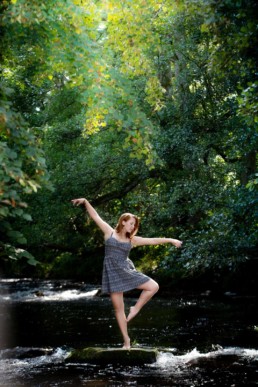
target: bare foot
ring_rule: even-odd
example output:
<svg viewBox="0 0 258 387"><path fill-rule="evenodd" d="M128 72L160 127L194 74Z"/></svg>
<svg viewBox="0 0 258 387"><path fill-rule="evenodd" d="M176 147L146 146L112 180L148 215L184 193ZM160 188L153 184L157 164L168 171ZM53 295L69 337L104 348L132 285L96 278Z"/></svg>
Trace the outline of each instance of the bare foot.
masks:
<svg viewBox="0 0 258 387"><path fill-rule="evenodd" d="M129 322L131 320L138 314L139 310L134 306L132 307L130 307L130 311L127 317L127 322Z"/></svg>
<svg viewBox="0 0 258 387"><path fill-rule="evenodd" d="M130 349L130 338L128 337L129 338L124 341L124 345L123 345L122 349Z"/></svg>

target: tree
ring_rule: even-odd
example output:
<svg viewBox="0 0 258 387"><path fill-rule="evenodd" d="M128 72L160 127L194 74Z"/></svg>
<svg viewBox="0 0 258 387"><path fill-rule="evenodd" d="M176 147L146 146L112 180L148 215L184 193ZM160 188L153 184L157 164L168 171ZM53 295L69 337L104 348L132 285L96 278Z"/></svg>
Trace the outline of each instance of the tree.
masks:
<svg viewBox="0 0 258 387"><path fill-rule="evenodd" d="M181 257L187 268L234 265L245 259L247 252L251 254L257 243L257 234L255 230L255 192L251 192L248 188L253 180L256 164L256 122L243 113L243 105L255 110L256 100L253 92L255 88L256 46L255 22L252 20L255 6L253 0L247 3L223 2L193 2L183 1L176 4L139 1L127 3L118 3L110 1L109 6L108 25L109 41L121 61L120 69L138 85L142 86L137 95L144 95L141 101L150 104L144 110L155 127L153 144L164 172L161 176L165 184L166 200L158 204L165 209L168 202L181 214L180 229L185 228L185 238L191 240ZM165 210L163 221L168 223L169 217L176 226L175 211ZM241 63L241 78L233 69L237 63ZM251 86L241 95L249 81ZM247 94L253 100L249 103L246 99ZM240 41L240 50L235 42ZM239 210L244 215L239 219Z"/></svg>
<svg viewBox="0 0 258 387"><path fill-rule="evenodd" d="M257 49L253 16L254 2L177 1L172 3L141 0L126 2L108 1L100 2L80 1L55 2L55 9L51 9L52 2L34 3L29 9L24 1L16 1L6 13L18 38L17 45L10 45L12 52L4 57L13 76L4 76L16 91L12 101L16 109L22 112L31 127L38 126L37 133L44 149L52 181L55 191L36 193L31 201L35 219L32 227L22 226L26 236L33 235L33 250L36 245L55 248L55 255L65 251L82 256L82 245L93 253L94 245L88 233L89 227L80 212L75 214L68 201L79 193L88 196L108 220L115 222L118 215L129 207L143 218L143 234L173 234L185 240L185 248L180 252L149 249L141 265L170 274L174 269L186 273L226 266L233 267L253 256L257 248L257 236L255 216L257 180L255 176L257 140L255 57L253 53ZM98 247L103 242L94 229ZM240 71L235 70L239 63Z"/></svg>
<svg viewBox="0 0 258 387"><path fill-rule="evenodd" d="M0 201L1 205L0 209L1 225L0 224L1 236L0 253L3 257L7 255L14 259L26 256L31 264L35 264L35 261L31 255L23 249L15 247L15 244L26 244L26 240L20 232L12 228L12 219L19 217L31 222L31 215L26 211L27 205L22 199L22 194L29 194L37 191L46 178L46 167L42 152L38 146L36 136L29 130L28 126L20 114L12 110L12 105L7 98L12 91L2 85L1 92L1 136L0 149L1 167L0 174L1 178Z"/></svg>
<svg viewBox="0 0 258 387"><path fill-rule="evenodd" d="M40 108L34 102L30 107L28 97L33 95L32 90L35 84L40 85L46 81L46 77L59 82L66 79L65 74L69 69L71 74L79 66L81 67L83 55L91 50L90 45L89 31L92 21L90 15L82 17L81 10L74 2L70 1L64 9L62 2L47 1L39 3L35 1L29 3L22 0L6 0L1 5L1 33L3 38L1 42L1 131L0 135L1 145L1 189L0 193L1 239L0 253L4 257L8 256L14 259L25 256L32 265L36 262L28 252L18 246L27 242L20 232L13 229L12 223L18 217L31 222L31 215L23 210L27 207L25 196L34 192L47 183L47 172L45 162L40 144L40 134L35 127L36 110ZM74 52L64 50L66 44L74 45ZM67 34L68 27L76 25L75 32ZM17 99L17 95L26 94L27 100ZM84 17L87 17L88 30L84 23ZM30 93L25 94L24 89L30 89ZM83 34L83 41L77 38ZM88 47L84 45L87 36ZM41 99L41 105L45 105L42 97Z"/></svg>

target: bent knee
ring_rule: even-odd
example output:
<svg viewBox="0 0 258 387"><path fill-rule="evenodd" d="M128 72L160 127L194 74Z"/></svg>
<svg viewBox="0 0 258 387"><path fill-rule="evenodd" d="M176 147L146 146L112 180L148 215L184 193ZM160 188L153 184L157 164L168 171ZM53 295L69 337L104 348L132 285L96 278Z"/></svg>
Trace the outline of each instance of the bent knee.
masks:
<svg viewBox="0 0 258 387"><path fill-rule="evenodd" d="M157 282L152 279L148 279L150 280L144 283L138 287L136 288L138 289L145 290L151 292L153 294L154 294L159 290L159 286Z"/></svg>
<svg viewBox="0 0 258 387"><path fill-rule="evenodd" d="M158 283L154 281L153 288L154 293L158 292L159 288L159 284Z"/></svg>
<svg viewBox="0 0 258 387"><path fill-rule="evenodd" d="M157 291L158 293L159 287L159 285L156 281L152 280L151 279L151 284L149 285L151 285L149 290L151 290L154 295Z"/></svg>

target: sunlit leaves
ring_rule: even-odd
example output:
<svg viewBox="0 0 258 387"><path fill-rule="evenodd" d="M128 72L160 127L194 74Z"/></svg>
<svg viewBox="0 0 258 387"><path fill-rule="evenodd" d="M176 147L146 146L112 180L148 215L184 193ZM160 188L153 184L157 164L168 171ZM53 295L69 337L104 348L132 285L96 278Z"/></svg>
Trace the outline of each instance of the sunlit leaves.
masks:
<svg viewBox="0 0 258 387"><path fill-rule="evenodd" d="M166 91L161 85L157 77L151 77L147 80L145 89L146 95L146 100L150 105L153 109L154 111L158 111L162 109L165 105L163 99L164 99L164 95Z"/></svg>
<svg viewBox="0 0 258 387"><path fill-rule="evenodd" d="M105 211L114 217L123 208L129 205L151 221L145 229L154 235L156 231L180 234L187 240L181 262L184 268L214 267L244 258L236 253L252 244L254 220L249 211L254 208L253 194L257 187L257 179L254 173L257 142L257 83L254 72L255 57L251 50L256 49L255 38L256 23L251 18L252 0L247 3L230 1L222 2L207 1L103 0L30 1L18 0L5 3L6 8L2 20L5 33L2 67L5 80L16 89L17 96L6 98L0 121L7 127L1 135L1 185L2 205L0 215L4 220L9 216L29 221L30 217L25 210L22 194L34 193L33 197L42 202L42 209L34 204L39 221L34 229L34 241L54 238L46 225L50 221L55 231L55 238L65 244L64 229L67 225L68 204L62 203L75 192L87 193L99 203L105 203ZM43 142L57 194L39 196L38 191L45 173L45 163L38 143ZM25 124L20 115L9 105L11 99L30 124ZM244 229L245 219L238 216L241 212L250 220L247 233ZM37 137L31 133L34 126L38 126ZM9 233L9 238L19 237L17 233ZM48 205L48 197L52 200L52 212ZM6 222L5 235L10 231ZM71 216L71 224L76 224Z"/></svg>
<svg viewBox="0 0 258 387"><path fill-rule="evenodd" d="M85 131L87 135L96 133L106 127L110 130L137 130L137 141L130 143L131 134L129 134L127 143L133 147L133 153L138 157L144 157L149 164L153 162L149 150L150 144L149 139L152 129L151 123L137 100L137 93L132 82L128 82L128 77L133 79L140 76L147 79L145 90L146 100L154 111L161 110L162 104L163 90L155 73L152 58L152 48L159 44L159 35L153 33L153 19L155 26L158 14L164 12L165 7L153 1L149 2L142 1L123 4L116 2L73 1L68 0L65 4L61 1L54 1L33 2L29 4L24 0L19 0L14 4L10 5L6 11L3 19L5 24L15 36L16 46L11 43L10 48L18 51L22 48L28 52L24 55L24 65L28 64L28 53L38 59L37 67L39 71L35 71L35 83L43 82L46 76L51 81L57 81L56 75L63 74L64 80L57 87L61 87L64 82L71 87L79 86L81 90L81 99L85 106Z"/></svg>
<svg viewBox="0 0 258 387"><path fill-rule="evenodd" d="M79 72L84 75L85 82L88 68L94 66L95 52L96 47L95 42L97 38L97 26L99 22L98 15L98 9L95 5L94 1L74 2L71 0L66 1L64 6L63 1L56 1L48 0L40 2L28 2L24 0L18 0L15 4L9 6L5 12L3 19L4 26L8 26L15 38L18 45L24 45L24 49L29 49L37 55L41 55L41 67L47 72L49 77L53 76L53 72L65 72L69 75L69 79L76 83ZM37 37L37 41L33 40L33 34ZM11 41L12 47L16 43Z"/></svg>

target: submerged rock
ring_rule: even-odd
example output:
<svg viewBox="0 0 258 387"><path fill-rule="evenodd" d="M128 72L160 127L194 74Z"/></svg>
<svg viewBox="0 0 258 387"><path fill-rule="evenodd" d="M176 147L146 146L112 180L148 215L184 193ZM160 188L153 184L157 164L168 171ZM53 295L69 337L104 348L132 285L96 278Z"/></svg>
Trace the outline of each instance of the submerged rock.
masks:
<svg viewBox="0 0 258 387"><path fill-rule="evenodd" d="M127 365L137 365L148 364L156 362L158 351L155 349L150 349L132 348L128 350L126 349L91 347L81 349L76 349L72 350L66 361L79 362L83 362L95 364L112 364L117 363Z"/></svg>

